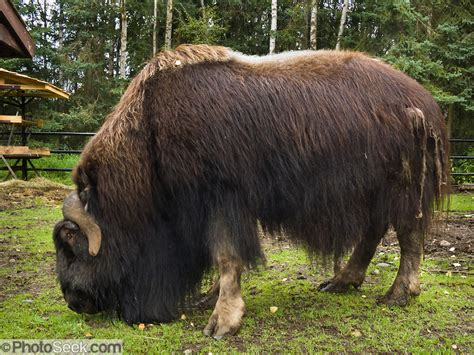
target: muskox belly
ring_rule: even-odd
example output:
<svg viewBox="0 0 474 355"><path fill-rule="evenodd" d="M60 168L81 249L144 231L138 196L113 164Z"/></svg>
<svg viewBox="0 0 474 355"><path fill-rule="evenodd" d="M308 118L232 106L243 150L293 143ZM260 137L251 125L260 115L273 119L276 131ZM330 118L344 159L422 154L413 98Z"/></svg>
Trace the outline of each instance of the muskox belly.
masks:
<svg viewBox="0 0 474 355"><path fill-rule="evenodd" d="M352 253L346 265L319 288L324 291L341 292L360 286L377 245L391 225L395 228L401 248L400 270L392 286L383 299L384 303L402 305L419 292L418 270L423 246L423 236L429 225L433 203L439 202L448 186L448 149L442 113L429 93L413 80L378 61L358 53L329 51L288 54L265 58L249 58L222 47L200 46L183 46L173 51L164 52L153 59L133 81L101 129L85 148L73 175L78 190L65 205L65 219L55 229L58 275L65 298L75 301L73 308L113 312L130 323L168 321L176 317L182 304L194 293L205 272L215 266L221 276L207 299L215 308L204 332L216 338L235 333L240 327L244 309L240 288L240 274L263 258L258 237L258 224L269 235L282 234L306 247L311 255L338 258L345 253Z"/></svg>

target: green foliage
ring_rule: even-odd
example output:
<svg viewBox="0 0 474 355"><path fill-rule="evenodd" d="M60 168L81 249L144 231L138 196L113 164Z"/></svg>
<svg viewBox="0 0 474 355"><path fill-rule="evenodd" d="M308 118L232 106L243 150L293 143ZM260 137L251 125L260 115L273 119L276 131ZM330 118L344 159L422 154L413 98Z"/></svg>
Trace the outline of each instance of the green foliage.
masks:
<svg viewBox="0 0 474 355"><path fill-rule="evenodd" d="M73 93L69 101L53 100L35 100L29 108L36 116L49 121L45 129L87 131L96 130L119 99L129 80L119 79L120 27L120 10L118 1L90 0L55 0L40 2L14 0L37 45L35 60L17 59L0 60L0 66L51 82ZM415 0L411 1L399 0L382 1L374 0L352 0L342 40L342 48L359 50L384 59L420 82L432 93L445 112L449 106L453 113L452 137L474 137L474 126L472 122L474 62L473 7L470 0ZM224 45L245 53L261 55L268 53L270 26L270 0L238 0L220 1L174 0L173 46L183 43L212 43ZM126 12L128 20L127 69L128 78L134 77L152 55L153 22L153 0L126 0ZM308 49L309 43L310 10L311 0L278 0L277 51ZM320 49L334 48L339 25L343 0L319 0L317 42ZM166 1L158 1L157 34L159 48L164 44ZM455 154L463 154L470 148L455 146ZM3 113L12 108L0 107Z"/></svg>
<svg viewBox="0 0 474 355"><path fill-rule="evenodd" d="M188 14L185 15L185 19L181 19L178 27L176 31L177 38L180 43L197 43L218 44L222 37L226 31L226 28L219 24L222 21L216 17L215 10L212 8L205 8L202 16L198 18L194 18Z"/></svg>
<svg viewBox="0 0 474 355"><path fill-rule="evenodd" d="M457 159L453 161L452 168L452 172L465 173L470 173L474 172L474 159ZM456 184L474 183L474 176L457 176L453 177ZM474 156L474 146L471 146L465 153L466 156Z"/></svg>

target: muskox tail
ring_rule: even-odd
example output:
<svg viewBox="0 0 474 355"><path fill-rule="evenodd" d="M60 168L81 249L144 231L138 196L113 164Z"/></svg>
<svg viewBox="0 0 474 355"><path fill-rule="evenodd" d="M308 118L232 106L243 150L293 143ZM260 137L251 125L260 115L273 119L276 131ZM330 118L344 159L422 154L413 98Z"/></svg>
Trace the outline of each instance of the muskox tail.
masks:
<svg viewBox="0 0 474 355"><path fill-rule="evenodd" d="M397 200L399 204L395 210L396 216L392 216L392 223L396 230L407 230L412 231L417 230L424 233L428 230L432 219L434 210L442 210L450 189L449 178L449 147L443 117L438 107L432 111L435 117L430 117L417 107L408 107L406 111L412 125L413 144L410 150L411 158L407 160L402 157L402 173L405 186Z"/></svg>

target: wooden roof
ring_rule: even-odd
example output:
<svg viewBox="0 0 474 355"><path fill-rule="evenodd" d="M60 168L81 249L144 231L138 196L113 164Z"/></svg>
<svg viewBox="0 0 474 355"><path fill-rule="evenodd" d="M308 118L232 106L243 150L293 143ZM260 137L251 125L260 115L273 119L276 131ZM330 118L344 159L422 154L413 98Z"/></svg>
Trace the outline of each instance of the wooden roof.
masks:
<svg viewBox="0 0 474 355"><path fill-rule="evenodd" d="M0 68L0 97L34 97L59 98L68 99L70 94L63 90L45 81L43 81L21 74L13 72Z"/></svg>
<svg viewBox="0 0 474 355"><path fill-rule="evenodd" d="M21 17L12 4L10 0L0 0L0 57L9 58L32 58L35 51L35 46L33 41L27 30L24 22Z"/></svg>

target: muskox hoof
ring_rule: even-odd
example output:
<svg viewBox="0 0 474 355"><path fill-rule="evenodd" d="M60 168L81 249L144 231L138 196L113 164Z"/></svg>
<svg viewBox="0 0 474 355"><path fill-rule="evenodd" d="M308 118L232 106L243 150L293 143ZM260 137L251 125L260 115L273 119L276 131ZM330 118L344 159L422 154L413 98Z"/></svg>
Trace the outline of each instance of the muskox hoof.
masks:
<svg viewBox="0 0 474 355"><path fill-rule="evenodd" d="M406 285L402 284L394 285L390 288L386 295L379 299L379 303L384 304L388 306L406 306L409 302L412 297L418 296L420 292L419 288L412 290Z"/></svg>
<svg viewBox="0 0 474 355"><path fill-rule="evenodd" d="M216 305L216 308L210 318L206 326L203 331L206 336L212 337L217 340L219 340L228 335L234 335L240 328L242 319L244 312L244 306L242 300L242 304L237 307L233 307L229 308L219 306L219 301Z"/></svg>
<svg viewBox="0 0 474 355"><path fill-rule="evenodd" d="M344 293L348 291L350 287L350 284L339 282L334 279L330 279L322 283L318 286L318 291L336 293Z"/></svg>

